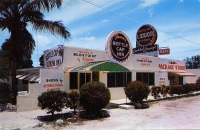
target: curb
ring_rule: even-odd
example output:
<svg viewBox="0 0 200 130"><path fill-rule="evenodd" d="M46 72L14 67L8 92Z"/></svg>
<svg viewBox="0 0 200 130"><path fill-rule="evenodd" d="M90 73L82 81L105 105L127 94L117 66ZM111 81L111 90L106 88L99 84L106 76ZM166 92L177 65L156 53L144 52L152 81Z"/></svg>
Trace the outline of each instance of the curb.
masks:
<svg viewBox="0 0 200 130"><path fill-rule="evenodd" d="M200 92L191 92L187 94L183 94L177 95L177 94L174 96L166 97L162 98L161 96L161 98L153 99L148 99L142 102L144 102L145 103L159 101L166 100L177 99L185 97L189 97L196 96L200 95Z"/></svg>

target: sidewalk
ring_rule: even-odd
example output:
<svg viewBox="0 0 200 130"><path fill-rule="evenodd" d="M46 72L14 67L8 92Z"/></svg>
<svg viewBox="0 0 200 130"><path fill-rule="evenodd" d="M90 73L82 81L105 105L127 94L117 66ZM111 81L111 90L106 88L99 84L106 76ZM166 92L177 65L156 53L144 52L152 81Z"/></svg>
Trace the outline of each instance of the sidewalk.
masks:
<svg viewBox="0 0 200 130"><path fill-rule="evenodd" d="M47 115L45 110L41 110L39 109L37 110L25 112L0 112L0 130L11 130L22 129L31 128L35 126L39 125L40 121L37 118L37 116L42 116ZM191 92L193 93L179 95L175 95L172 97L163 98L155 99L150 95L147 100L143 100L146 102L159 101L157 100L171 99L183 97L190 96L200 95L200 92ZM113 105L114 103L115 107L112 109L118 108L118 105L127 103L131 102L127 99L121 99L119 100L111 100L109 104L109 105ZM73 110L70 109L65 109L61 112L63 113L68 112Z"/></svg>

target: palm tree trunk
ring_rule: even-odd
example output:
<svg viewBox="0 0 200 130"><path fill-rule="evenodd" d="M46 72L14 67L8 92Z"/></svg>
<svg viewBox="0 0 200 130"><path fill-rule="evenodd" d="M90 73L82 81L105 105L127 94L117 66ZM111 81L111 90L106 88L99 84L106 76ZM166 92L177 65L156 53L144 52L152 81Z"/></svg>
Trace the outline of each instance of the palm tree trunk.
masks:
<svg viewBox="0 0 200 130"><path fill-rule="evenodd" d="M14 57L11 63L11 68L12 66L11 70L12 68L12 89L15 100L15 104L16 103L16 99L18 91L17 88L17 84L16 80L17 82L16 77L16 58Z"/></svg>

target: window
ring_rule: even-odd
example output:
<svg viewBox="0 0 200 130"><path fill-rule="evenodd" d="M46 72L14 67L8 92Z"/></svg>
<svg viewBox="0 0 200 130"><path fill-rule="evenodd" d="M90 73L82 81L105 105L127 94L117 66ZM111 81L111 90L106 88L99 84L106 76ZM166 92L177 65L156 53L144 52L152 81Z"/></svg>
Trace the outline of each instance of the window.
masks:
<svg viewBox="0 0 200 130"><path fill-rule="evenodd" d="M99 72L92 72L92 81L99 81Z"/></svg>
<svg viewBox="0 0 200 130"><path fill-rule="evenodd" d="M78 73L76 72L71 72L70 75L70 89L78 89Z"/></svg>
<svg viewBox="0 0 200 130"><path fill-rule="evenodd" d="M117 72L115 73L108 73L107 76L107 86L110 87L124 87L130 80L131 82L132 77L131 79L131 72Z"/></svg>
<svg viewBox="0 0 200 130"><path fill-rule="evenodd" d="M147 73L139 72L137 73L136 74L136 80L141 81L148 84L149 85L154 85L155 83L155 78L154 73Z"/></svg>

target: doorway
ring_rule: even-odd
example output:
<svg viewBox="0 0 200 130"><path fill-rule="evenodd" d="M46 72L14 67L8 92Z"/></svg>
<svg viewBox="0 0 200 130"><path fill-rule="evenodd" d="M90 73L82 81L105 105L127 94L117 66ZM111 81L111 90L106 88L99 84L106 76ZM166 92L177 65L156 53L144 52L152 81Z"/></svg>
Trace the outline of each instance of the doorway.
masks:
<svg viewBox="0 0 200 130"><path fill-rule="evenodd" d="M82 85L90 81L91 81L91 73L79 73L80 77L79 79L79 83L80 89Z"/></svg>

